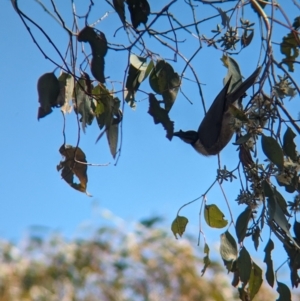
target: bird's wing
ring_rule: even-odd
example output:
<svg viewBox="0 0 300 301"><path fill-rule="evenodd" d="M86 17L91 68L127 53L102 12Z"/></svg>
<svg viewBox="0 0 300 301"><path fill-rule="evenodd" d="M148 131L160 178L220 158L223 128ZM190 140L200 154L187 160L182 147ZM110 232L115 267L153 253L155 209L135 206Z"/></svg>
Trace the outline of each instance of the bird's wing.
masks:
<svg viewBox="0 0 300 301"><path fill-rule="evenodd" d="M220 134L224 112L227 106L226 104L227 98L226 99L227 92L232 78L230 78L219 94L218 94L202 121L199 127L198 132L198 137L200 141L206 149L209 149L218 141Z"/></svg>
<svg viewBox="0 0 300 301"><path fill-rule="evenodd" d="M255 81L261 70L261 67L259 67L244 81L232 92L227 95L227 103L228 105L233 103L245 94L245 93L255 82Z"/></svg>

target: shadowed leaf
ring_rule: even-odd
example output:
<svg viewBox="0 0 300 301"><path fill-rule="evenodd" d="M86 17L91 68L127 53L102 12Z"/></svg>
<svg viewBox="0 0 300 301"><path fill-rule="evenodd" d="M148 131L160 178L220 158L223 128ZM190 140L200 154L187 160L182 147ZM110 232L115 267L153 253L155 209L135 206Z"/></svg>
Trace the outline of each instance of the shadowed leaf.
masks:
<svg viewBox="0 0 300 301"><path fill-rule="evenodd" d="M113 0L113 4L116 11L119 16L120 19L123 24L125 24L126 20L125 17L124 4L124 0Z"/></svg>
<svg viewBox="0 0 300 301"><path fill-rule="evenodd" d="M170 111L172 106L175 101L180 85L180 79L178 74L174 70L172 66L163 60L159 60L154 68L153 68L149 78L149 82L151 87L153 91L163 96L165 107L165 111Z"/></svg>
<svg viewBox="0 0 300 301"><path fill-rule="evenodd" d="M252 241L253 239L255 249L257 250L259 245L260 232L260 228L257 226L254 230L252 236Z"/></svg>
<svg viewBox="0 0 300 301"><path fill-rule="evenodd" d="M60 105L57 103L59 94L60 94L60 84L57 78L53 72L50 73L46 73L41 76L38 80L37 86L38 94L38 100L40 104L40 106L38 110L38 120L46 116L52 112L52 107L56 107Z"/></svg>
<svg viewBox="0 0 300 301"><path fill-rule="evenodd" d="M239 243L243 241L246 235L249 219L250 221L252 211L250 207L248 206L238 217L236 223L235 230L236 228L236 233L238 240Z"/></svg>
<svg viewBox="0 0 300 301"><path fill-rule="evenodd" d="M280 170L282 170L284 165L283 152L280 146L276 140L272 137L268 137L264 135L263 134L261 139L262 149L264 153L270 161L276 165Z"/></svg>
<svg viewBox="0 0 300 301"><path fill-rule="evenodd" d="M288 287L288 286L283 283L279 282L277 282L277 291L279 294L279 298L275 301L292 301L291 297L291 293L289 288Z"/></svg>
<svg viewBox="0 0 300 301"><path fill-rule="evenodd" d="M292 159L290 160L296 161L297 159L296 144L294 143L294 139L296 136L294 132L292 131L290 127L288 127L284 135L283 140L283 149L286 155L290 157Z"/></svg>
<svg viewBox="0 0 300 301"><path fill-rule="evenodd" d="M204 212L204 216L205 220L210 227L217 228L221 228L225 227L228 223L228 221L224 219L224 215L220 210L215 204L211 204L213 205L205 205Z"/></svg>
<svg viewBox="0 0 300 301"><path fill-rule="evenodd" d="M150 13L150 8L149 4L147 0L127 0L127 3L130 14L133 27L136 29L141 23L146 24L148 20L148 17Z"/></svg>
<svg viewBox="0 0 300 301"><path fill-rule="evenodd" d="M247 284L250 278L250 276L252 268L251 258L248 252L244 246L240 251L238 259L237 258L239 273L240 279L243 283L245 285Z"/></svg>
<svg viewBox="0 0 300 301"><path fill-rule="evenodd" d="M88 42L90 45L93 57L92 56L91 67L91 71L93 75L99 82L104 83L105 81L104 70L105 60L104 62L104 57L106 54L108 49L107 42L106 38L103 32L99 31L97 34L94 29L88 26L87 25L84 29L79 32L78 37L78 41L81 42Z"/></svg>
<svg viewBox="0 0 300 301"><path fill-rule="evenodd" d="M177 239L177 234L181 237L185 231L187 223L188 223L188 219L186 217L182 216L177 216L173 222L172 221L171 229L176 239Z"/></svg>
<svg viewBox="0 0 300 301"><path fill-rule="evenodd" d="M265 254L264 262L265 262L267 266L266 273L265 275L268 283L272 288L274 285L274 277L273 262L271 257L271 253L274 248L274 244L272 240L270 238L264 250Z"/></svg>
<svg viewBox="0 0 300 301"><path fill-rule="evenodd" d="M72 187L77 190L85 193L90 196L86 190L87 186L88 179L87 174L87 165L86 157L83 151L78 147L74 147L70 145L62 145L58 151L65 157L65 160L60 162L60 163L57 167L57 171L62 170L61 174L63 179ZM78 178L80 182L79 184L74 182L74 174Z"/></svg>
<svg viewBox="0 0 300 301"><path fill-rule="evenodd" d="M166 137L170 140L171 140L173 135L174 129L174 125L173 121L171 121L168 115L168 113L165 109L161 108L159 103L153 94L149 93L149 108L148 113L153 117L155 125L156 124L161 123L166 131L167 133Z"/></svg>

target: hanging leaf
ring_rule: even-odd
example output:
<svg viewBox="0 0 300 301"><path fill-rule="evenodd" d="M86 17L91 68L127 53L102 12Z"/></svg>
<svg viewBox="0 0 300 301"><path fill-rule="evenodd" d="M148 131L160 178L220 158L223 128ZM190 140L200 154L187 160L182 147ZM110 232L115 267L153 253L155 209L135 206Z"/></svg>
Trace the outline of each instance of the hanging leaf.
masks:
<svg viewBox="0 0 300 301"><path fill-rule="evenodd" d="M136 29L141 23L146 24L148 20L148 17L150 13L150 8L149 4L147 0L127 0L127 3L130 14L133 27Z"/></svg>
<svg viewBox="0 0 300 301"><path fill-rule="evenodd" d="M286 155L290 157L292 159L290 160L296 161L297 159L296 144L294 143L294 139L296 136L294 132L292 131L290 127L288 127L284 135L283 140L283 149Z"/></svg>
<svg viewBox="0 0 300 301"><path fill-rule="evenodd" d="M279 294L279 298L275 301L292 301L290 289L289 290L288 286L283 283L279 282L277 282L277 291Z"/></svg>
<svg viewBox="0 0 300 301"><path fill-rule="evenodd" d="M241 43L242 47L246 47L249 46L253 38L254 34L254 30L248 30L244 30L244 32L241 38ZM250 31L250 34L248 34L249 32Z"/></svg>
<svg viewBox="0 0 300 301"><path fill-rule="evenodd" d="M292 216L288 211L287 203L286 202L284 198L283 197L276 188L275 186L274 188L274 196L276 199L276 201L279 206L285 215L289 217L293 217Z"/></svg>
<svg viewBox="0 0 300 301"><path fill-rule="evenodd" d="M147 59L143 57L140 57L134 54L130 54L130 62L127 79L126 84L125 99L128 104L129 102L129 104L131 108L135 108L136 106L135 98L135 94L139 87L141 83L148 75L150 71L149 70L147 71L148 68Z"/></svg>
<svg viewBox="0 0 300 301"><path fill-rule="evenodd" d="M90 45L92 53L91 70L91 71L93 75L99 82L103 83L105 82L104 69L105 62L104 60L104 56L106 55L108 48L107 41L104 33L100 31L97 34L92 27L86 26L84 29L79 32L78 37L78 41L81 42L88 42Z"/></svg>
<svg viewBox="0 0 300 301"><path fill-rule="evenodd" d="M240 279L243 283L243 285L246 285L248 282L249 281L252 268L252 265L251 258L248 252L244 246L240 251L239 256L237 260L238 264L239 274Z"/></svg>
<svg viewBox="0 0 300 301"><path fill-rule="evenodd" d="M119 16L120 19L123 24L127 23L126 22L125 15L124 4L124 0L113 0L113 4L116 11Z"/></svg>
<svg viewBox="0 0 300 301"><path fill-rule="evenodd" d="M118 111L118 115L114 118L112 123L108 128L107 126L106 133L110 150L111 153L114 159L116 157L118 141L119 125L122 119L122 116L121 111Z"/></svg>
<svg viewBox="0 0 300 301"><path fill-rule="evenodd" d="M156 124L161 123L166 131L167 133L166 137L170 140L172 139L174 130L174 125L173 121L171 121L166 110L160 107L159 103L153 94L149 93L149 108L148 113L153 117L155 125Z"/></svg>
<svg viewBox="0 0 300 301"><path fill-rule="evenodd" d="M205 205L204 212L204 217L206 222L210 227L217 228L221 228L225 227L228 223L228 221L224 219L224 215L218 207L214 204L210 205Z"/></svg>
<svg viewBox="0 0 300 301"><path fill-rule="evenodd" d="M252 239L254 243L254 246L257 252L259 244L260 233L260 229L257 225L257 228L256 226L252 234Z"/></svg>
<svg viewBox="0 0 300 301"><path fill-rule="evenodd" d="M251 217L252 213L252 210L249 205L238 217L236 223L235 230L236 228L236 233L238 240L239 243L243 241L246 235L247 230L248 226L248 223Z"/></svg>
<svg viewBox="0 0 300 301"><path fill-rule="evenodd" d="M174 72L174 70L172 66L163 60L159 60L154 68L153 68L149 78L149 82L151 87L154 92L159 94L163 96L165 107L165 111L169 112L172 106L175 101L180 85L180 78L178 74Z"/></svg>
<svg viewBox="0 0 300 301"><path fill-rule="evenodd" d="M201 271L201 276L203 276L207 268L210 264L211 262L209 256L209 250L210 252L209 246L205 243L204 249L204 253L206 254L203 259L204 265L203 269Z"/></svg>
<svg viewBox="0 0 300 301"><path fill-rule="evenodd" d="M264 250L265 254L264 262L266 263L267 267L266 274L266 278L268 283L272 288L274 285L274 277L273 262L271 257L271 253L274 248L274 244L272 240L270 238Z"/></svg>
<svg viewBox="0 0 300 301"><path fill-rule="evenodd" d="M296 219L293 226L294 233L295 235L299 242L300 240L300 224Z"/></svg>
<svg viewBox="0 0 300 301"><path fill-rule="evenodd" d="M57 167L58 171L62 170L61 174L63 179L72 187L77 190L85 193L90 196L86 190L87 186L88 179L87 174L87 164L86 157L83 151L78 147L74 147L70 145L62 145L58 151L65 157L65 160L60 162L60 163ZM80 182L79 184L74 182L74 174L78 178Z"/></svg>
<svg viewBox="0 0 300 301"><path fill-rule="evenodd" d="M114 113L114 112L118 110L118 108L114 108L115 103L114 100L112 92L108 91L104 84L99 84L93 88L92 92L93 98L94 96L97 101L97 105L96 106L95 113L100 130L101 129L105 126L111 126Z"/></svg>
<svg viewBox="0 0 300 301"><path fill-rule="evenodd" d="M296 33L292 32L290 32L290 33L283 37L282 41L280 45L280 49L281 53L286 57L282 60L282 63L286 64L288 67L289 72L294 72L294 62L296 62L299 55L299 38L296 38Z"/></svg>
<svg viewBox="0 0 300 301"><path fill-rule="evenodd" d="M60 84L60 93L58 99L58 103L60 103L62 107L61 106L61 111L65 114L69 113L72 111L72 107L69 102L71 101L73 96L74 90L74 79L72 75L64 72L62 72L58 79L58 80Z"/></svg>
<svg viewBox="0 0 300 301"><path fill-rule="evenodd" d="M85 132L86 125L91 125L95 115L94 113L95 107L96 109L96 104L93 98L88 95L87 93L91 93L91 84L88 75L85 73L78 81L75 86L75 91L73 101L75 113L81 115L80 121L82 125L83 132Z"/></svg>
<svg viewBox="0 0 300 301"><path fill-rule="evenodd" d="M237 245L235 240L232 236L227 230L225 233L221 234L220 239L221 237L220 252L220 253L226 267L227 267L228 271L232 271L234 266L234 262L236 261L238 252L237 249Z"/></svg>
<svg viewBox="0 0 300 301"><path fill-rule="evenodd" d="M262 276L262 271L260 267L254 262L252 262L252 268L250 276L248 289L250 297L250 300L254 300L253 299L258 292L260 288L263 281Z"/></svg>
<svg viewBox="0 0 300 301"><path fill-rule="evenodd" d="M217 8L218 11L221 17L221 19L222 23L221 23L224 28L230 25L229 24L230 19L227 15L226 12L224 12L221 8Z"/></svg>
<svg viewBox="0 0 300 301"><path fill-rule="evenodd" d="M273 163L281 170L283 169L284 163L283 152L280 146L276 140L272 137L268 137L264 135L262 135L261 144L262 142L262 149L264 153L271 162Z"/></svg>
<svg viewBox="0 0 300 301"><path fill-rule="evenodd" d="M49 73L46 73L41 76L38 80L37 86L38 94L38 100L40 104L40 106L38 110L38 120L46 116L52 112L52 108L60 105L57 103L58 97L60 93L60 86L59 82L57 78L53 72Z"/></svg>
<svg viewBox="0 0 300 301"><path fill-rule="evenodd" d="M178 233L181 238L184 232L185 232L186 226L188 222L188 219L186 217L182 216L177 216L173 222L172 221L171 229L176 239L177 239L177 235Z"/></svg>

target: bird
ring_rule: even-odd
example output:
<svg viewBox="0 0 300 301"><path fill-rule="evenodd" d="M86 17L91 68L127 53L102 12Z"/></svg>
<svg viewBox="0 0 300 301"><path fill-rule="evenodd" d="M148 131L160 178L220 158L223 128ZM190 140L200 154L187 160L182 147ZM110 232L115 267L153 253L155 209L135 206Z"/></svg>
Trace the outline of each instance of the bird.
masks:
<svg viewBox="0 0 300 301"><path fill-rule="evenodd" d="M245 95L245 93L254 83L262 68L258 67L253 73L232 92L228 94L228 91L232 78L230 77L226 84L214 100L199 126L198 131L182 131L174 132L173 135L178 137L185 142L189 144L199 153L206 156L215 155L219 154L224 147L229 143L234 133L234 129L232 125L232 121L234 117L230 109L230 105L238 106L238 100Z"/></svg>

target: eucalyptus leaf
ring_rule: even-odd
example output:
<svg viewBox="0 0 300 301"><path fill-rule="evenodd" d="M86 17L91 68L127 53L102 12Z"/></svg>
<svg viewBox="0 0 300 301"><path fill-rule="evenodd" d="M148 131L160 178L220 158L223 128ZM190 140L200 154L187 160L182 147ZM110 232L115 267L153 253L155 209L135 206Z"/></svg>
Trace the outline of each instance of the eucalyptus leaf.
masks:
<svg viewBox="0 0 300 301"><path fill-rule="evenodd" d="M178 215L172 223L171 228L172 231L176 239L177 239L177 234L181 237L185 231L187 223L188 223L188 219L186 217Z"/></svg>
<svg viewBox="0 0 300 301"><path fill-rule="evenodd" d="M253 299L258 292L260 288L263 281L262 274L262 269L254 262L252 262L252 268L249 281L248 289L250 297L250 300L254 300Z"/></svg>
<svg viewBox="0 0 300 301"><path fill-rule="evenodd" d="M248 226L248 223L251 217L252 211L252 209L248 206L238 217L236 223L235 230L236 228L236 233L238 240L239 243L243 241L246 235L247 230Z"/></svg>
<svg viewBox="0 0 300 301"><path fill-rule="evenodd" d="M38 120L46 116L52 112L52 107L55 107L59 105L57 103L60 92L60 84L57 78L53 72L49 73L46 73L41 76L38 80L37 84L38 96L38 100L40 104L40 106L38 110Z"/></svg>
<svg viewBox="0 0 300 301"><path fill-rule="evenodd" d="M274 248L274 244L272 240L270 238L264 250L265 254L264 262L265 262L267 266L266 273L266 278L268 283L272 288L274 285L274 278L273 262L271 257L271 253Z"/></svg>
<svg viewBox="0 0 300 301"><path fill-rule="evenodd" d="M286 284L279 282L277 282L277 291L279 294L279 298L275 301L292 301L292 298L290 290Z"/></svg>
<svg viewBox="0 0 300 301"><path fill-rule="evenodd" d="M220 235L221 240L220 249L220 253L223 260L228 261L233 261L237 259L238 252L237 249L237 245L235 240L232 236L228 231L227 231Z"/></svg>
<svg viewBox="0 0 300 301"><path fill-rule="evenodd" d="M87 164L85 153L78 147L74 147L70 145L62 145L58 151L65 157L65 160L60 162L60 163L57 167L57 171L62 170L61 174L63 179L73 188L81 192L85 192L88 196L92 196L86 191L88 179L87 174ZM74 182L74 174L78 178L80 182L79 184Z"/></svg>
<svg viewBox="0 0 300 301"><path fill-rule="evenodd" d="M237 258L239 273L240 279L243 283L243 285L246 285L248 282L250 278L252 267L251 257L245 247L243 247L240 251L238 259Z"/></svg>
<svg viewBox="0 0 300 301"><path fill-rule="evenodd" d="M224 228L228 223L228 221L224 219L224 215L220 209L214 204L210 205L205 205L204 212L204 217L206 222L210 227L217 228Z"/></svg>
<svg viewBox="0 0 300 301"><path fill-rule="evenodd" d="M294 139L296 136L294 132L292 131L290 127L288 127L284 135L283 140L283 149L286 155L290 157L292 159L290 160L296 161L297 159L296 144L294 143Z"/></svg>
<svg viewBox="0 0 300 301"><path fill-rule="evenodd" d="M264 153L271 162L273 163L281 170L283 169L284 163L283 152L280 146L276 140L272 137L268 137L264 135L262 135L261 141L262 145L262 149Z"/></svg>

